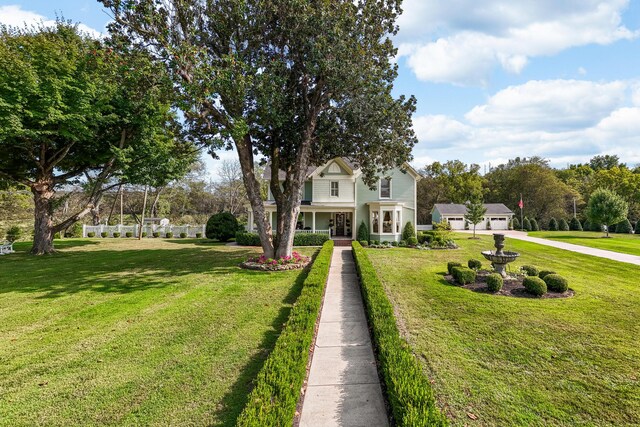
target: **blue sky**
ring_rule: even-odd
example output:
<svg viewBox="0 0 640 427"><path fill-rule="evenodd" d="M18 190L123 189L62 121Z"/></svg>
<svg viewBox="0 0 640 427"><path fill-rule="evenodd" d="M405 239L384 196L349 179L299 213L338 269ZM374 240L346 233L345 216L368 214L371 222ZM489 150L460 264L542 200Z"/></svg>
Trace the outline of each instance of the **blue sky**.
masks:
<svg viewBox="0 0 640 427"><path fill-rule="evenodd" d="M480 2L469 0L405 0L397 38L399 74L395 89L397 93L414 94L419 102L413 124L420 141L414 150L414 166L421 167L430 162L456 159L485 165L498 164L516 156L541 155L557 166L584 161L597 154L616 154L629 164L640 163L640 0L487 0ZM11 24L54 19L57 14L102 33L109 17L95 0L0 0L0 22ZM215 170L215 163L208 161L211 171Z"/></svg>

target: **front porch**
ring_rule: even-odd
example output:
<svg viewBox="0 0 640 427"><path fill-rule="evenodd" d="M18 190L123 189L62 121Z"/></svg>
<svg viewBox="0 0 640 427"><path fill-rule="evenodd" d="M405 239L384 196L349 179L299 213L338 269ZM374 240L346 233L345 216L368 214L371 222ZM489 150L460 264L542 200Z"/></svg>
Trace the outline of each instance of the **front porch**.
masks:
<svg viewBox="0 0 640 427"><path fill-rule="evenodd" d="M334 208L307 206L303 205L299 214L295 234L303 233L324 234L328 234L333 241L343 240L349 242L355 239L356 230L353 226L355 213L355 209L351 208L349 209L339 208L339 211ZM276 219L276 213L275 209L267 209L267 214L273 230ZM255 227L253 213L249 211L249 222L248 231L255 232Z"/></svg>

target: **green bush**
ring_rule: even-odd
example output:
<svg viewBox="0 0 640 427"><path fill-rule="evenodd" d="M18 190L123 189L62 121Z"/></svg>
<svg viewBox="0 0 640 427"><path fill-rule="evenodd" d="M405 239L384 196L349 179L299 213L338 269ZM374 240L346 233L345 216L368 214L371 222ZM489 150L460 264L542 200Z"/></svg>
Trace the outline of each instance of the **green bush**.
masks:
<svg viewBox="0 0 640 427"><path fill-rule="evenodd" d="M183 232L182 231L179 235L179 237L184 239L185 238L187 237L187 233Z"/></svg>
<svg viewBox="0 0 640 427"><path fill-rule="evenodd" d="M358 242L362 245L360 246L367 247L368 245L368 240L362 240Z"/></svg>
<svg viewBox="0 0 640 427"><path fill-rule="evenodd" d="M329 235L326 234L308 233L295 234L293 242L294 246L320 246L330 239Z"/></svg>
<svg viewBox="0 0 640 427"><path fill-rule="evenodd" d="M148 234L147 232L142 232L141 235L142 238L146 238ZM154 237L158 237L159 235L158 233L158 236L154 236Z"/></svg>
<svg viewBox="0 0 640 427"><path fill-rule="evenodd" d="M626 219L621 222L615 225L615 233L627 234L631 234L633 231L631 224L628 219Z"/></svg>
<svg viewBox="0 0 640 427"><path fill-rule="evenodd" d="M423 244L428 244L431 240L432 236L431 235L426 233L427 232L418 232L417 236L418 242L418 243Z"/></svg>
<svg viewBox="0 0 640 427"><path fill-rule="evenodd" d="M556 219L552 217L550 220L548 227L549 231L558 231L558 223Z"/></svg>
<svg viewBox="0 0 640 427"><path fill-rule="evenodd" d="M532 230L531 225L531 223L528 218L525 217L523 221L523 229L526 231L530 231Z"/></svg>
<svg viewBox="0 0 640 427"><path fill-rule="evenodd" d="M447 268L448 274L453 274L453 268L458 267L462 267L462 264L458 262L454 262L452 261L447 263Z"/></svg>
<svg viewBox="0 0 640 427"><path fill-rule="evenodd" d="M236 235L236 234L240 229L238 222L234 215L229 212L220 212L211 216L207 222L205 232L206 237L210 239L216 239L222 242L226 242Z"/></svg>
<svg viewBox="0 0 640 427"><path fill-rule="evenodd" d="M392 241L391 244L391 246L396 247L398 246L398 242L396 241Z"/></svg>
<svg viewBox="0 0 640 427"><path fill-rule="evenodd" d="M202 238L202 233L197 233L196 232L195 237L198 239Z"/></svg>
<svg viewBox="0 0 640 427"><path fill-rule="evenodd" d="M469 269L478 270L482 268L482 263L480 260L474 259L469 259L468 264Z"/></svg>
<svg viewBox="0 0 640 427"><path fill-rule="evenodd" d="M558 226L559 231L570 231L569 225L565 219L563 218L561 218Z"/></svg>
<svg viewBox="0 0 640 427"><path fill-rule="evenodd" d="M158 232L153 232L152 235L154 238L158 238L160 237L160 233Z"/></svg>
<svg viewBox="0 0 640 427"><path fill-rule="evenodd" d="M530 265L523 265L521 268L522 271L528 276L538 276L539 274L539 270L537 267Z"/></svg>
<svg viewBox="0 0 640 427"><path fill-rule="evenodd" d="M583 231L583 228L579 220L575 217L572 217L569 223L569 227L571 231Z"/></svg>
<svg viewBox="0 0 640 427"><path fill-rule="evenodd" d="M547 286L544 280L543 280L538 277L525 277L523 283L525 288L528 293L538 296L544 295L547 291Z"/></svg>
<svg viewBox="0 0 640 427"><path fill-rule="evenodd" d="M108 235L108 233L106 232L101 232L101 234L100 234L102 238L106 238Z"/></svg>
<svg viewBox="0 0 640 427"><path fill-rule="evenodd" d="M405 225L402 235L402 239L407 241L408 243L410 238L415 238L416 236L415 228L411 222L407 222Z"/></svg>
<svg viewBox="0 0 640 427"><path fill-rule="evenodd" d="M490 292L496 292L500 291L503 285L503 278L500 274L496 273L491 273L493 274L488 275L486 279L487 286Z"/></svg>
<svg viewBox="0 0 640 427"><path fill-rule="evenodd" d="M405 247L407 246L407 242L404 240L400 240L399 244L397 245L400 247Z"/></svg>
<svg viewBox="0 0 640 427"><path fill-rule="evenodd" d="M129 238L133 237L133 232L126 232L125 235L128 239Z"/></svg>
<svg viewBox="0 0 640 427"><path fill-rule="evenodd" d="M539 231L539 227L538 223L536 219L530 219L531 232L532 231Z"/></svg>
<svg viewBox="0 0 640 427"><path fill-rule="evenodd" d="M568 281L563 277L557 274L548 274L543 279L548 289L552 291L561 293L567 291L568 287Z"/></svg>
<svg viewBox="0 0 640 427"><path fill-rule="evenodd" d="M588 229L585 225L584 229L590 231L598 232L602 232L603 226L602 228L602 224L597 223L589 221L589 225Z"/></svg>
<svg viewBox="0 0 640 427"><path fill-rule="evenodd" d="M236 425L242 427L292 425L306 372L309 354L319 313L332 255L334 242L330 240L325 242L316 257L303 283L302 289L276 342L274 347L257 376L254 387L248 397L246 406L238 418Z"/></svg>
<svg viewBox="0 0 640 427"><path fill-rule="evenodd" d="M173 238L173 233L171 232L167 232L165 235L166 238Z"/></svg>
<svg viewBox="0 0 640 427"><path fill-rule="evenodd" d="M513 229L518 230L520 229L520 222L517 217L513 217L512 222Z"/></svg>
<svg viewBox="0 0 640 427"><path fill-rule="evenodd" d="M415 247L418 243L418 239L414 236L412 236L407 239L406 240L407 245L413 247Z"/></svg>
<svg viewBox="0 0 640 427"><path fill-rule="evenodd" d="M12 226L7 229L6 234L6 239L10 242L14 242L18 240L22 237L22 231L19 226Z"/></svg>
<svg viewBox="0 0 640 427"><path fill-rule="evenodd" d="M121 235L122 234L118 232L114 232L113 234L113 238L119 238Z"/></svg>
<svg viewBox="0 0 640 427"><path fill-rule="evenodd" d="M543 279L548 275L552 274L556 274L556 272L555 271L547 270L543 270L539 272L538 277L541 277L539 278Z"/></svg>
<svg viewBox="0 0 640 427"><path fill-rule="evenodd" d="M95 232L88 232L87 235L88 238L92 238L95 237L96 233L95 235Z"/></svg>
<svg viewBox="0 0 640 427"><path fill-rule="evenodd" d="M74 238L78 238L82 237L83 229L83 224L79 222L75 222L74 224L69 227L65 230L65 237Z"/></svg>
<svg viewBox="0 0 640 427"><path fill-rule="evenodd" d="M261 246L260 238L258 234L256 233L240 232L236 232L235 239L237 244L243 246Z"/></svg>
<svg viewBox="0 0 640 427"><path fill-rule="evenodd" d="M359 243L353 241L352 245L360 278L367 315L375 344L380 375L386 390L391 414L397 426L444 426L449 423L437 408L431 384L420 361L416 359L409 345L400 335L392 306L374 268ZM277 425L290 425L287 420Z"/></svg>
<svg viewBox="0 0 640 427"><path fill-rule="evenodd" d="M475 282L476 278L476 272L468 267L454 267L452 270L452 274L455 280L458 284L463 285Z"/></svg>
<svg viewBox="0 0 640 427"><path fill-rule="evenodd" d="M583 231L593 231L591 230L592 226L591 223L588 219L584 221L583 227Z"/></svg>
<svg viewBox="0 0 640 427"><path fill-rule="evenodd" d="M357 240L360 241L369 241L370 237L369 229L364 221L362 221L358 229L357 234Z"/></svg>

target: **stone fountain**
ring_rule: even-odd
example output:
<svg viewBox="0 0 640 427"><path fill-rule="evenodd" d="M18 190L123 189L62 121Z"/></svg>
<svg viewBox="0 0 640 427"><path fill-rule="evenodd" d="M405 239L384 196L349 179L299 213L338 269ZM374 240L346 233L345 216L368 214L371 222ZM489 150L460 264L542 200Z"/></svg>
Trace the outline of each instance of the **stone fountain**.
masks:
<svg viewBox="0 0 640 427"><path fill-rule="evenodd" d="M496 250L494 251L485 251L481 252L483 256L493 264L495 271L505 277L506 277L506 268L507 264L513 262L520 254L516 252L503 251L505 236L504 234L495 233L493 234Z"/></svg>

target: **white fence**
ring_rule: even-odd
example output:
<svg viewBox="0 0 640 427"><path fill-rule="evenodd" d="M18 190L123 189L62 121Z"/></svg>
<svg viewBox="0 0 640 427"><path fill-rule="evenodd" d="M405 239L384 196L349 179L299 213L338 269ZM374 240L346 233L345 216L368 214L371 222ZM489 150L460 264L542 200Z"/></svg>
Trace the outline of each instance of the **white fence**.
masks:
<svg viewBox="0 0 640 427"><path fill-rule="evenodd" d="M165 237L167 233L172 232L174 237L179 237L181 233L185 233L187 237L194 238L198 232L204 238L206 225L170 225L166 226L156 225L145 225L141 232L146 233L146 237L153 237L153 233L159 233L159 237ZM107 237L113 238L113 233L120 233L121 238L125 238L128 231L135 237L138 235L139 225L115 225L111 226L105 225L92 226L88 225L83 225L83 237L88 237L88 233L94 233L94 237L102 237L102 233L107 233Z"/></svg>
<svg viewBox="0 0 640 427"><path fill-rule="evenodd" d="M418 231L422 231L433 230L433 225L416 225L416 230Z"/></svg>
<svg viewBox="0 0 640 427"><path fill-rule="evenodd" d="M316 229L315 231L311 230L297 229L295 231L296 234L323 234L330 235L330 230L328 229ZM258 229L254 228L248 232L257 233L257 230Z"/></svg>

